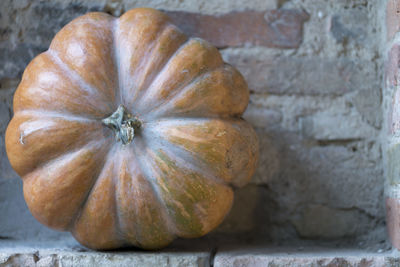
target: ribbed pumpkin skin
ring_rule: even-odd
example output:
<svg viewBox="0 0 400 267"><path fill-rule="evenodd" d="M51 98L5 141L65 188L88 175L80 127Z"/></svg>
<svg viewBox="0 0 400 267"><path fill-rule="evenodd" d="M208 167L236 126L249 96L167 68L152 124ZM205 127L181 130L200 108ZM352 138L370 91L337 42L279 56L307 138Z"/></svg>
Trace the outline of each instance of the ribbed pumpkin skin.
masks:
<svg viewBox="0 0 400 267"><path fill-rule="evenodd" d="M224 63L217 49L203 40L187 37L173 25L165 15L153 9L140 8L131 10L119 18L96 12L79 17L64 27L54 38L48 51L39 55L28 65L14 97L14 116L6 131L6 148L10 163L23 180L24 197L32 214L42 223L54 229L70 231L81 244L94 249L112 249L125 246L135 246L147 249L163 248L177 237L191 238L202 236L218 226L229 211L233 200L233 192L230 185L241 186L247 183L254 172L258 156L258 142L254 129L240 117L247 106L249 97L246 83L238 71ZM113 113L121 104L143 122L131 143L124 145L116 140L113 131L103 125L101 120Z"/></svg>

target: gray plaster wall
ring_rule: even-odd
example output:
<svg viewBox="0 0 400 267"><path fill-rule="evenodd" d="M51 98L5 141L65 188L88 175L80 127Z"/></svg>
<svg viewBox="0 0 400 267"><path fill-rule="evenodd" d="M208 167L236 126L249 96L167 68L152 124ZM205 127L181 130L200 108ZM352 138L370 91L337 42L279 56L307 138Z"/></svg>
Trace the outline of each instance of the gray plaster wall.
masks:
<svg viewBox="0 0 400 267"><path fill-rule="evenodd" d="M29 212L23 200L21 181L9 165L4 148L4 132L12 114L12 97L26 64L39 52L46 50L53 36L61 27L74 18L87 12L97 10L108 12L117 16L130 8L145 6L166 10L177 10L213 14L244 10L263 10L280 8L303 10L310 16L304 27L303 43L297 49L285 49L246 45L242 47L228 47L220 50L225 60L238 68L248 81L251 92L250 103L244 117L254 125L259 136L261 148L259 167L250 185L237 191L233 210L222 225L210 235L220 240L243 239L247 241L290 242L302 240L330 240L363 246L372 242L377 243L386 241L383 199L384 180L380 137L382 130L382 69L381 41L383 34L384 1L376 0L264 0L244 1L232 0L201 1L155 0L97 1L79 0L55 1L1 0L0 5L0 233L0 238L31 239L60 239L69 235L47 229L36 222Z"/></svg>

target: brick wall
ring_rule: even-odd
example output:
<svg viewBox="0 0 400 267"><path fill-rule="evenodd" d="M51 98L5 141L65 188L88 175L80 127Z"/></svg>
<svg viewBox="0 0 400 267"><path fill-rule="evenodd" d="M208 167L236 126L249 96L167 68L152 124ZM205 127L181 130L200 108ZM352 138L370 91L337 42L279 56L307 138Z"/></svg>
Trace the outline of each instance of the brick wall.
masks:
<svg viewBox="0 0 400 267"><path fill-rule="evenodd" d="M384 47L386 53L385 64L385 87L384 94L386 114L386 131L385 135L388 141L384 149L385 153L386 185L386 204L388 232L391 240L394 246L400 249L400 189L399 185L400 179L400 170L399 166L400 152L399 140L400 132L400 92L399 87L400 49L400 41L399 37L400 25L400 1L396 0L388 0L386 8L386 35Z"/></svg>
<svg viewBox="0 0 400 267"><path fill-rule="evenodd" d="M101 10L117 16L132 7L147 6L165 10L182 29L190 35L202 37L217 45L225 60L238 68L248 81L251 92L250 104L244 117L254 125L260 138L261 152L259 168L251 184L237 191L234 207L224 224L211 235L218 237L246 238L246 240L270 240L282 242L297 240L339 240L363 245L372 242L384 242L385 236L383 189L384 181L381 144L382 116L382 66L381 47L383 1L353 0L324 1L318 0L267 0L241 1L237 0L195 1L155 0L93 1L85 0L73 1L5 0L0 3L0 151L0 214L4 215L0 225L0 235L10 235L21 238L38 236L59 237L61 234L42 228L30 215L22 199L21 183L10 167L4 151L4 131L12 113L12 95L27 63L38 53L46 49L55 33L66 23L77 16L93 10ZM397 14L388 19L390 39L398 29ZM392 80L396 80L396 71L387 70ZM396 68L397 61L390 63Z"/></svg>

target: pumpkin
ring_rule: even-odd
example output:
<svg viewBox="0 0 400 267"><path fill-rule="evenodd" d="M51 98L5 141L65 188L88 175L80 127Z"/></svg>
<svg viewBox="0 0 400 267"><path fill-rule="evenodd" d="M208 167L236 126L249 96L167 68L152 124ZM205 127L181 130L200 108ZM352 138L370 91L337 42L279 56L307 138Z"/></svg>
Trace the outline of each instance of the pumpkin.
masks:
<svg viewBox="0 0 400 267"><path fill-rule="evenodd" d="M258 156L257 136L251 126L241 118L250 98L245 80L237 70L223 61L218 50L207 42L197 38L189 38L173 25L165 14L149 8L132 9L118 18L99 12L89 13L72 21L57 33L48 50L34 58L27 67L14 96L14 115L6 130L6 149L11 166L22 177L24 197L31 212L38 221L54 229L71 232L82 245L95 249L112 249L125 246L135 246L150 250L164 247L177 237L192 238L203 236L218 226L230 210L234 196L232 187L242 186L248 182L254 172Z"/></svg>

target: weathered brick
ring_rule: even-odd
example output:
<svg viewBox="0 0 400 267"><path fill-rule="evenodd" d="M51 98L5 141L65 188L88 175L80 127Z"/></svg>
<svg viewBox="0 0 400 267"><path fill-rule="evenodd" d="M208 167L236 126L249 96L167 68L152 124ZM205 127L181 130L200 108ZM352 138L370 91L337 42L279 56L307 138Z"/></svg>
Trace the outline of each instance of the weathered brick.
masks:
<svg viewBox="0 0 400 267"><path fill-rule="evenodd" d="M363 121L361 116L354 112L350 114L335 113L331 110L320 112L311 116L308 116L300 120L300 125L305 136L318 140L330 141L331 140L358 140L368 138L374 131L372 126Z"/></svg>
<svg viewBox="0 0 400 267"><path fill-rule="evenodd" d="M387 171L386 169L387 182L389 186L396 186L400 184L400 144L393 144L387 151Z"/></svg>
<svg viewBox="0 0 400 267"><path fill-rule="evenodd" d="M231 12L227 14L216 16L177 11L173 11L167 12L173 20L174 23L189 35L203 38L209 41L218 47L237 46L243 46L248 44L271 47L288 48L296 48L302 43L302 35L303 23L309 18L308 14L303 11L295 10L271 10L266 12L254 11Z"/></svg>
<svg viewBox="0 0 400 267"><path fill-rule="evenodd" d="M395 248L400 249L400 200L396 198L392 198L388 197L387 199L386 197L386 210L387 228L390 240Z"/></svg>
<svg viewBox="0 0 400 267"><path fill-rule="evenodd" d="M367 88L363 90L360 90L353 96L351 101L358 112L366 122L371 125L377 129L380 129L382 125L382 111L381 107L382 101L382 91L380 86L372 87Z"/></svg>
<svg viewBox="0 0 400 267"><path fill-rule="evenodd" d="M353 236L357 234L359 235L362 230L356 222L364 222L368 221L366 214L356 209L340 209L328 207L329 206L311 204L304 207L301 213L301 219L292 219L293 224L294 224L300 236L307 238L322 238L329 239L342 238L346 236ZM372 227L371 223L370 227Z"/></svg>
<svg viewBox="0 0 400 267"><path fill-rule="evenodd" d="M227 61L238 68L247 80L250 90L258 93L287 94L310 95L331 95L336 96L362 89L379 88L379 81L375 73L375 66L369 62L343 59L337 60L333 59L309 58L303 58L273 57L262 58L255 56L232 55L226 54L224 56Z"/></svg>
<svg viewBox="0 0 400 267"><path fill-rule="evenodd" d="M390 50L388 54L388 58L385 64L385 74L386 86L388 87L397 86L398 84L399 79L400 55L400 46L396 44L390 49Z"/></svg>
<svg viewBox="0 0 400 267"><path fill-rule="evenodd" d="M337 42L341 43L351 41L355 41L359 44L363 44L367 36L365 24L369 23L368 18L368 14L361 10L355 9L350 11L341 13L342 14L337 14L331 17L330 26L330 31L332 35L336 40Z"/></svg>
<svg viewBox="0 0 400 267"><path fill-rule="evenodd" d="M272 109L267 109L262 107L260 108L254 105L249 105L244 114L243 117L255 127L264 128L271 128L275 126L282 121L282 114L280 111Z"/></svg>
<svg viewBox="0 0 400 267"><path fill-rule="evenodd" d="M396 90L393 96L391 105L389 111L388 124L389 122L389 134L394 135L395 135L399 132L400 128L400 90Z"/></svg>
<svg viewBox="0 0 400 267"><path fill-rule="evenodd" d="M393 38L396 33L400 30L400 1L398 0L389 0L387 3L386 15L387 33L387 39L389 40Z"/></svg>

